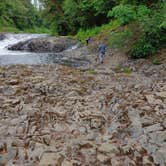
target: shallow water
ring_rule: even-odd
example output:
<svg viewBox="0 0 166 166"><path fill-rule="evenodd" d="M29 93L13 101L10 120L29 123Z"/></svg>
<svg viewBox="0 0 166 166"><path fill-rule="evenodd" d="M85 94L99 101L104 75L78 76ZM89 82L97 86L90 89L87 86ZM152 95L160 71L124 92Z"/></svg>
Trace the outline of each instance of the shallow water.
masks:
<svg viewBox="0 0 166 166"><path fill-rule="evenodd" d="M68 58L63 56L63 53L36 53L20 51L11 51L6 48L9 46L15 44L21 41L29 40L29 39L41 37L45 37L48 35L40 34L6 34L6 39L0 41L0 66L16 64L26 64L30 65L37 64L50 64L55 63L62 64L74 67L77 67L87 65L88 62L86 60L74 59L68 59ZM69 51L77 48L77 45L76 45L67 50L68 51Z"/></svg>

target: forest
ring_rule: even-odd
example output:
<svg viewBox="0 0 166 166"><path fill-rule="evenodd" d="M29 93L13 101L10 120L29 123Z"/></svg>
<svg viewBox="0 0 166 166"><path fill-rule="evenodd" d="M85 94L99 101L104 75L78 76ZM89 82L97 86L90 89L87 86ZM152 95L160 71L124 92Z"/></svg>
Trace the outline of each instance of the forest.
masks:
<svg viewBox="0 0 166 166"><path fill-rule="evenodd" d="M0 166L166 166L166 0L0 0Z"/></svg>
<svg viewBox="0 0 166 166"><path fill-rule="evenodd" d="M41 33L43 32L55 35L69 35L76 36L79 40L84 41L88 37L100 36L97 38L105 37L110 47L116 47L121 48L127 45L127 51L133 58L139 58L148 56L154 53L159 49L165 46L166 36L165 38L166 26L166 0L149 0L151 1L141 0L93 0L39 0L43 7L37 9L31 2L30 0L1 0L0 5L0 31L32 32Z"/></svg>

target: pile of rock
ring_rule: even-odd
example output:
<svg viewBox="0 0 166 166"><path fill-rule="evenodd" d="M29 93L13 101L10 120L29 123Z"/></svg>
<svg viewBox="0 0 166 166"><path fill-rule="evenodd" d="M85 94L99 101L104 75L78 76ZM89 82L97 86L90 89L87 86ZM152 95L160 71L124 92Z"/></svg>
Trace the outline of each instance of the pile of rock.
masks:
<svg viewBox="0 0 166 166"><path fill-rule="evenodd" d="M130 64L130 67L135 67L137 72L127 74L109 70L101 69L96 70L96 72L75 70L68 67L55 65L23 66L13 66L0 68L0 165L60 165L64 166L83 165L166 165L166 159L166 88L165 84L166 74L165 66L163 65L157 67L143 65L137 69L137 64ZM147 67L149 70L149 75L142 69ZM151 72L155 72L155 78Z"/></svg>

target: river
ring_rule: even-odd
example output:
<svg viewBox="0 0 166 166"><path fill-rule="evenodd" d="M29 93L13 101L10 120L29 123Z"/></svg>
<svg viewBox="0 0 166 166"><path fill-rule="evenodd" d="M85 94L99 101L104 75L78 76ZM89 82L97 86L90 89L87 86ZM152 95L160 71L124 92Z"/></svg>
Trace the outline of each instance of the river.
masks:
<svg viewBox="0 0 166 166"><path fill-rule="evenodd" d="M55 63L68 65L74 67L78 67L84 65L86 65L86 62L81 62L77 60L72 59L72 60L67 58L63 56L63 53L37 53L21 51L12 51L8 50L8 47L22 41L24 41L35 38L47 37L49 35L41 34L14 34L8 33L10 34L5 34L6 38L5 39L0 41L0 66L8 65L23 64L31 65L40 64L50 64ZM69 51L77 48L77 46L75 45L68 50Z"/></svg>

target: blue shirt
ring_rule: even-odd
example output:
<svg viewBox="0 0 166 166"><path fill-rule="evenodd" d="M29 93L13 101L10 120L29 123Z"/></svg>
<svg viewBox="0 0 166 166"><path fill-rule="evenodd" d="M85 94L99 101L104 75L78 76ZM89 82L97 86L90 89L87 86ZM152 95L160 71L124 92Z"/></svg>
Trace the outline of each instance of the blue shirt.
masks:
<svg viewBox="0 0 166 166"><path fill-rule="evenodd" d="M103 54L105 54L105 52L106 46L104 44L100 44L99 47L99 52Z"/></svg>

